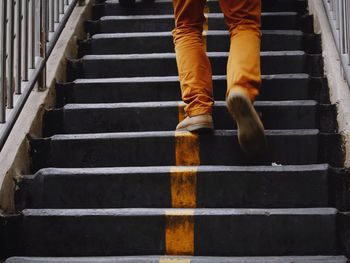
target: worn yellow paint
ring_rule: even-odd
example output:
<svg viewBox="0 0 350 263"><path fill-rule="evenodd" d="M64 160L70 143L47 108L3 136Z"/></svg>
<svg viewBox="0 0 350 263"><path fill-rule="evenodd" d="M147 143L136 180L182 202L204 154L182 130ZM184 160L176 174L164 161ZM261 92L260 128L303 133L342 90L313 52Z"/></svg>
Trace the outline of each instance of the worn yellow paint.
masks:
<svg viewBox="0 0 350 263"><path fill-rule="evenodd" d="M186 118L186 114L185 109L186 104L182 101L178 103L178 116L179 122L180 122Z"/></svg>
<svg viewBox="0 0 350 263"><path fill-rule="evenodd" d="M194 209L175 209L173 210L166 210L166 229L165 233L166 247L166 255L194 255Z"/></svg>
<svg viewBox="0 0 350 263"><path fill-rule="evenodd" d="M175 148L176 162L176 166L196 166L200 165L200 153L199 140L199 136L198 134L185 131L176 131L175 134Z"/></svg>
<svg viewBox="0 0 350 263"><path fill-rule="evenodd" d="M197 167L184 167L176 166L171 168L171 174L170 172L171 180L171 192L172 208L196 208L196 183Z"/></svg>
<svg viewBox="0 0 350 263"><path fill-rule="evenodd" d="M206 52L207 50L207 33L209 29L209 20L208 15L210 11L209 8L208 2L206 2L206 7L205 5L204 11L205 21L203 25L203 44L204 46Z"/></svg>
<svg viewBox="0 0 350 263"><path fill-rule="evenodd" d="M191 263L191 260L189 259L177 259L163 258L165 259L160 259L159 263Z"/></svg>

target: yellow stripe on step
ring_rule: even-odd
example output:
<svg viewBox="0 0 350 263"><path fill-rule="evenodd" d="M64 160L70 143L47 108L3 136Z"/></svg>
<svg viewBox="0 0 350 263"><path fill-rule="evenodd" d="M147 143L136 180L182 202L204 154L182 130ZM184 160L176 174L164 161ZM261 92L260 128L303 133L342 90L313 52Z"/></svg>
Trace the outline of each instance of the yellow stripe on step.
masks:
<svg viewBox="0 0 350 263"><path fill-rule="evenodd" d="M166 228L165 232L166 250L166 255L194 255L194 210L190 209L176 209L172 210L166 210Z"/></svg>
<svg viewBox="0 0 350 263"><path fill-rule="evenodd" d="M176 131L175 134L175 148L176 162L176 166L196 166L200 165L200 154L199 139L199 135L194 133L183 131Z"/></svg>
<svg viewBox="0 0 350 263"><path fill-rule="evenodd" d="M170 172L171 180L171 192L172 208L196 208L196 185L197 167L175 167L177 166L171 168L171 174Z"/></svg>

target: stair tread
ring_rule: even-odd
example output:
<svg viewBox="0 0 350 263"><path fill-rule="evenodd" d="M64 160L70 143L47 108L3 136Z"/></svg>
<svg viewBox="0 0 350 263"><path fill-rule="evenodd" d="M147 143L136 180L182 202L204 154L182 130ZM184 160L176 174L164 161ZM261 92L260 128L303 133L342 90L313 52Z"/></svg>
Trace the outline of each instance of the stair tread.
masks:
<svg viewBox="0 0 350 263"><path fill-rule="evenodd" d="M161 36L172 36L171 32L165 31L167 32L141 32L119 33L102 33L94 34L91 39L112 38L127 38L140 37ZM266 34L287 35L294 35L299 36L303 35L303 32L299 30L262 30L262 35ZM206 34L207 36L214 35L221 35L228 36L228 32L224 30L209 30Z"/></svg>
<svg viewBox="0 0 350 263"><path fill-rule="evenodd" d="M131 15L108 15L104 16L99 19L100 21L119 20L128 20L147 19L173 19L175 15L169 14L161 14L141 15L135 15L129 14ZM286 11L282 11L280 12L262 12L262 16L296 16L299 14L296 12ZM205 15L209 18L224 18L224 15L221 13L209 13Z"/></svg>
<svg viewBox="0 0 350 263"><path fill-rule="evenodd" d="M140 59L161 58L175 58L175 53L153 53L151 54L120 54L98 55L86 55L82 58L83 60L100 59L104 60L125 59ZM262 57L263 56L299 56L307 54L303 51L295 50L297 51L264 51L260 52ZM227 57L229 53L227 52L207 52L208 57Z"/></svg>
<svg viewBox="0 0 350 263"><path fill-rule="evenodd" d="M6 263L40 263L44 262L61 263L92 263L96 262L111 263L149 263L179 261L177 262L206 263L214 262L223 263L291 263L289 262L298 263L346 263L347 259L343 256L294 256L272 257L198 257L154 256L126 256L124 257L106 257L72 258L48 258L14 257L7 260Z"/></svg>
<svg viewBox="0 0 350 263"><path fill-rule="evenodd" d="M245 209L227 208L185 208L181 209L175 208L126 208L92 209L24 209L21 213L25 216L47 217L56 216L68 217L81 216L135 216L139 216L143 215L150 216L175 215L185 215L192 212L194 216L240 216L244 215L261 216L270 216L277 215L275 216L292 215L337 215L337 209L329 207L325 207L323 208L289 208L267 209L255 209L249 208Z"/></svg>
<svg viewBox="0 0 350 263"><path fill-rule="evenodd" d="M122 83L139 82L143 83L144 82L178 82L179 80L178 76L153 76L149 77L127 77L105 78L79 78L72 81L77 84L94 83ZM304 79L309 78L309 74L301 73L296 73L294 74L280 74L262 75L262 79L269 79L267 80L274 79ZM226 80L226 75L214 75L212 80Z"/></svg>
<svg viewBox="0 0 350 263"><path fill-rule="evenodd" d="M138 173L160 173L169 172L172 166L134 166L132 167L106 167L84 168L58 168L54 167L44 168L38 171L37 174L61 174L63 175L72 173L77 174L99 174ZM212 165L201 165L197 167L198 172L205 172L216 171L218 172L233 171L260 172L289 172L312 171L321 171L325 170L329 168L329 164L319 164L297 165L277 165L270 166L234 166ZM192 170L191 166L177 166L182 169L187 169ZM34 176L33 174L31 178Z"/></svg>
<svg viewBox="0 0 350 263"><path fill-rule="evenodd" d="M183 102L179 101L161 101L157 102L137 102L115 103L72 103L66 104L63 108L66 110L92 109L101 108L137 108L141 107L144 108L148 107L153 108L153 107L157 108L162 107L177 107ZM270 107L277 106L315 106L319 103L313 100L296 100L292 101L257 101L253 104L258 107L261 106L272 106ZM214 107L226 107L226 102L222 101L216 101Z"/></svg>
<svg viewBox="0 0 350 263"><path fill-rule="evenodd" d="M50 137L54 140L77 140L81 139L84 140L89 139L96 140L94 139L114 138L119 139L126 138L135 138L158 137L174 137L176 131L150 131L148 132L120 132L84 134L57 134ZM265 130L266 136L282 136L280 135L289 136L317 135L320 133L318 129L296 129L294 130ZM217 130L211 135L206 136L232 136L237 134L237 130Z"/></svg>

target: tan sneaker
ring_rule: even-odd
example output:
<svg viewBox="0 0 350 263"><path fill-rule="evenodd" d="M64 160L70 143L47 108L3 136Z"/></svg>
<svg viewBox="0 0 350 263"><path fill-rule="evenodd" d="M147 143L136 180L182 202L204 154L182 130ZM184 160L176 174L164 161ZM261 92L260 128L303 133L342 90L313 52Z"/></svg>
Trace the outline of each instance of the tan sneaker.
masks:
<svg viewBox="0 0 350 263"><path fill-rule="evenodd" d="M199 115L190 117L190 116L187 117L177 125L176 130L177 131L191 131L189 132L198 131L212 131L213 129L213 120L211 115L209 114L202 114L204 115Z"/></svg>
<svg viewBox="0 0 350 263"><path fill-rule="evenodd" d="M248 97L243 91L239 90L232 90L229 94L226 99L227 106L230 113L237 123L238 133L238 138L241 149L245 152L250 155L258 155L264 153L267 147L266 142L265 134L263 125L251 101Z"/></svg>

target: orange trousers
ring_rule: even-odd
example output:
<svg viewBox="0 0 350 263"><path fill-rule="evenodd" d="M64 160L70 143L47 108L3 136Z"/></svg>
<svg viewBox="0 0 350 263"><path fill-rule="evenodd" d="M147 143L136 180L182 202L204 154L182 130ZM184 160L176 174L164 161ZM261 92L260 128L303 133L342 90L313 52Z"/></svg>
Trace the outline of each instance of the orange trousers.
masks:
<svg viewBox="0 0 350 263"><path fill-rule="evenodd" d="M206 4L206 0L173 0L175 20L175 28L173 32L177 64L178 69L183 101L187 104L185 110L188 116L193 116L203 114L211 114L214 102L213 97L212 72L210 63L206 53L206 48L203 41L203 26L206 21L204 11ZM229 56L227 64L227 93L232 89L242 89L250 98L253 101L258 94L261 83L260 58L261 26L261 0L219 0L221 9L224 14L225 20L229 30L230 36L230 47Z"/></svg>

